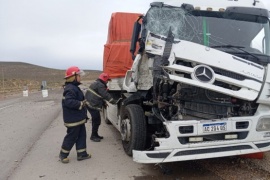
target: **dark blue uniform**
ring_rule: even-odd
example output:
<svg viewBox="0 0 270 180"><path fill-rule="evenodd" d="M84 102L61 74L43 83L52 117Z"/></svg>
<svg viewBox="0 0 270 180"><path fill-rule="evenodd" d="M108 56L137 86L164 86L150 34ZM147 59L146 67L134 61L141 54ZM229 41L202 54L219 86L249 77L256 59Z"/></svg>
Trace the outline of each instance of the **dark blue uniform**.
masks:
<svg viewBox="0 0 270 180"><path fill-rule="evenodd" d="M106 102L104 101L106 100L109 102L113 102L114 100L107 90L107 86L105 82L100 79L98 79L92 83L86 93L85 96L86 99L89 103L87 108L92 118L92 133L91 137L98 137L98 130L101 123L100 111L102 110L102 105L103 107Z"/></svg>
<svg viewBox="0 0 270 180"><path fill-rule="evenodd" d="M74 145L75 144L76 144L77 156L83 156L87 155L86 146L86 131L85 124L87 121L87 111L85 107L83 107L84 95L83 93L78 86L80 85L80 83L75 81L73 82L66 82L63 94L62 104L63 112L63 116L64 124L67 128L67 133L65 137L64 138L60 154L63 158L65 158L69 155L70 151Z"/></svg>

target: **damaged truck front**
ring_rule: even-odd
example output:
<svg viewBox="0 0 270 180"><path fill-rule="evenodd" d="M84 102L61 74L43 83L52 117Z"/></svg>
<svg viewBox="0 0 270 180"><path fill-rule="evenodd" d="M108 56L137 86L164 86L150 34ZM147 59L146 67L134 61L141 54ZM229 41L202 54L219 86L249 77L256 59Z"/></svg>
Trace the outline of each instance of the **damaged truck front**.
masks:
<svg viewBox="0 0 270 180"><path fill-rule="evenodd" d="M123 146L126 153L133 156L134 161L142 163L159 163L239 155L262 152L270 150L270 43L269 16L268 11L260 1L246 0L233 1L229 0L209 1L194 0L184 1L179 0L164 2L153 2L145 15L140 17L134 25L130 50L134 58L132 65L124 77L115 77L109 84L110 93L116 98L122 98L117 105L108 104L107 108L103 111L106 121L113 124L121 134Z"/></svg>

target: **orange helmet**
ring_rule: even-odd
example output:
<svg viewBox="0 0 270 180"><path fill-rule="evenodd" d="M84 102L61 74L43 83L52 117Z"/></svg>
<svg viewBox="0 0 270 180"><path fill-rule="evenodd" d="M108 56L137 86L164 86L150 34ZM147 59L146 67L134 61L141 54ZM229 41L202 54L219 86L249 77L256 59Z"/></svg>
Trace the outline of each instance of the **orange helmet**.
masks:
<svg viewBox="0 0 270 180"><path fill-rule="evenodd" d="M99 79L100 79L105 82L110 81L111 80L109 76L110 75L106 73L102 73L99 75Z"/></svg>
<svg viewBox="0 0 270 180"><path fill-rule="evenodd" d="M73 66L69 67L66 71L65 75L65 79L70 77L73 76L80 74L78 75L84 75L84 71L79 69L77 66Z"/></svg>

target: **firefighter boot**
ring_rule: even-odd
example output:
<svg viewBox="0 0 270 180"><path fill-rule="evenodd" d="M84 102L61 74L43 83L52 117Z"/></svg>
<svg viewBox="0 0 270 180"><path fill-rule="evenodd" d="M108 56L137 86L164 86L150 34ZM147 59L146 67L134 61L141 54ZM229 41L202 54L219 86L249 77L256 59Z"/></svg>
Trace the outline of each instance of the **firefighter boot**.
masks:
<svg viewBox="0 0 270 180"><path fill-rule="evenodd" d="M104 139L104 137L99 135L98 133L96 134L99 139Z"/></svg>
<svg viewBox="0 0 270 180"><path fill-rule="evenodd" d="M91 154L84 154L86 155L78 156L77 157L78 162L79 161L91 158Z"/></svg>
<svg viewBox="0 0 270 180"><path fill-rule="evenodd" d="M68 163L69 163L69 159L67 157L63 157L60 153L59 157L60 161L65 164Z"/></svg>
<svg viewBox="0 0 270 180"><path fill-rule="evenodd" d="M90 140L94 141L95 142L100 142L101 140L98 135L97 132L92 132L92 134L90 138Z"/></svg>

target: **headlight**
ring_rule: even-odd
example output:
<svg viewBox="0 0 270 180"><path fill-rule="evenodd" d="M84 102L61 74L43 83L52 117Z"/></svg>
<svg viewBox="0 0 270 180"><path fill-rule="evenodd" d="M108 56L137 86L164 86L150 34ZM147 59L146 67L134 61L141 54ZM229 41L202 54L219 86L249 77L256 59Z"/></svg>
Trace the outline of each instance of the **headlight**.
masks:
<svg viewBox="0 0 270 180"><path fill-rule="evenodd" d="M258 123L256 129L256 131L270 131L270 117L265 117L261 119L258 121Z"/></svg>

